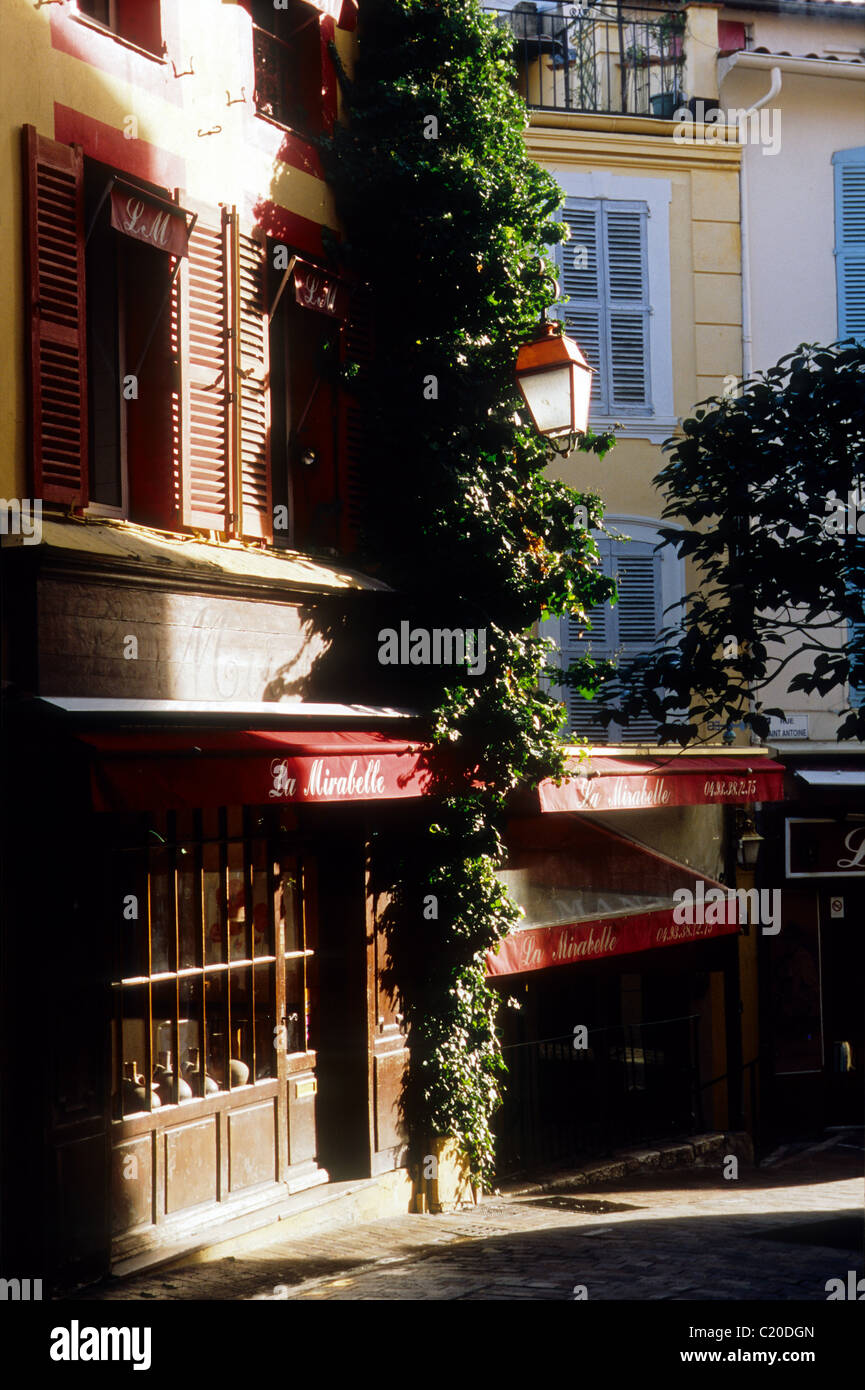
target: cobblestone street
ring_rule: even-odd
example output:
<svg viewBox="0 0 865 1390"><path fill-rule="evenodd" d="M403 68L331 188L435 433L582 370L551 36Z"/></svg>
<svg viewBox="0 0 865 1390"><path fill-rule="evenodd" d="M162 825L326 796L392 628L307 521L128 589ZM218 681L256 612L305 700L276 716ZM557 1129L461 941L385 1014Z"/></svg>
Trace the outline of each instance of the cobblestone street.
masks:
<svg viewBox="0 0 865 1390"><path fill-rule="evenodd" d="M292 1239L290 1231L274 1240L272 1231L241 1254L108 1283L77 1296L81 1300L502 1300L560 1301L583 1297L593 1300L826 1301L826 1280L863 1272L861 1157L816 1152L770 1169L743 1170L736 1181L725 1181L717 1169L655 1171L603 1186L562 1188L539 1195L494 1196L470 1211L438 1216L412 1215Z"/></svg>

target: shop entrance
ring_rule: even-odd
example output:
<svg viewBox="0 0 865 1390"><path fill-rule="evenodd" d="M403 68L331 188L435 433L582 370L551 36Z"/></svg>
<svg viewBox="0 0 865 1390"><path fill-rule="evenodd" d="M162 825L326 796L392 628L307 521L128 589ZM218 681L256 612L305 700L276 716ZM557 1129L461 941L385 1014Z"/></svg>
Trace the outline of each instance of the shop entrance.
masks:
<svg viewBox="0 0 865 1390"><path fill-rule="evenodd" d="M700 1108L699 1078L700 1022L685 981L677 991L668 978L660 992L651 977L606 965L578 966L537 974L529 981L512 980L502 989L520 1004L519 1012L508 1006L502 1009L504 1057L508 1068L506 1098L497 1122L497 1155L500 1174L537 1168L657 1138L692 1132L699 1126Z"/></svg>

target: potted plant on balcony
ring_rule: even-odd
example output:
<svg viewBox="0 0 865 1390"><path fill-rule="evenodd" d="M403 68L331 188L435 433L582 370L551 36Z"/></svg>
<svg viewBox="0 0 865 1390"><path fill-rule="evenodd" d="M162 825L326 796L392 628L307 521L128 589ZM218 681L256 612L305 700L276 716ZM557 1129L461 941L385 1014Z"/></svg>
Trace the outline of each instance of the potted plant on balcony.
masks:
<svg viewBox="0 0 865 1390"><path fill-rule="evenodd" d="M686 14L682 11L672 11L665 14L652 27L654 33L657 37L662 54L674 58L681 58L683 51L683 45L682 41L686 26Z"/></svg>
<svg viewBox="0 0 865 1390"><path fill-rule="evenodd" d="M650 96L649 101L653 116L659 119L672 120L675 112L679 108L688 105L688 100L685 94L678 88L672 88L666 91Z"/></svg>
<svg viewBox="0 0 865 1390"><path fill-rule="evenodd" d="M661 91L649 97L652 114L659 119L671 120L676 109L686 104L686 97L679 87L683 62L683 37L686 25L686 14L682 11L673 11L665 14L651 26L652 37L657 41L661 84Z"/></svg>

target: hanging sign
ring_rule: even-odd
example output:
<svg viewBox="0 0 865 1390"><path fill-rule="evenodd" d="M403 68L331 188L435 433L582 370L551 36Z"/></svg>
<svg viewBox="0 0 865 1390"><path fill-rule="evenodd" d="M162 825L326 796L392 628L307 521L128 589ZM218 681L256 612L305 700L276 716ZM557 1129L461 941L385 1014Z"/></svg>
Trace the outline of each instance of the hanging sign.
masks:
<svg viewBox="0 0 865 1390"><path fill-rule="evenodd" d="M176 257L188 255L188 232L185 214L179 209L172 213L165 205L150 200L144 195L126 188L114 187L111 192L111 226L122 233Z"/></svg>
<svg viewBox="0 0 865 1390"><path fill-rule="evenodd" d="M295 297L300 306L343 320L347 317L348 299L346 288L336 277L327 274L315 266L298 261L294 271Z"/></svg>
<svg viewBox="0 0 865 1390"><path fill-rule="evenodd" d="M865 824L819 818L794 818L786 820L786 866L788 878L865 877Z"/></svg>

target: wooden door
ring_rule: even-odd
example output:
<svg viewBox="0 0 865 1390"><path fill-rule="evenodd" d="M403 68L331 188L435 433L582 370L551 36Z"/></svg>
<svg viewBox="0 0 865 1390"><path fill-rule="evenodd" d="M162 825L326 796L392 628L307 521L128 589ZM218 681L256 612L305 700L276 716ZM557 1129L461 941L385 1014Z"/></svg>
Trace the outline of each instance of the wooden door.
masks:
<svg viewBox="0 0 865 1390"><path fill-rule="evenodd" d="M385 902L368 891L368 993L371 1006L369 1016L369 1037L371 1080L371 1171L375 1173L389 1171L398 1167L405 1161L408 1136L401 1105L403 1081L409 1057L403 1015L387 981L389 962L387 938L380 919Z"/></svg>

